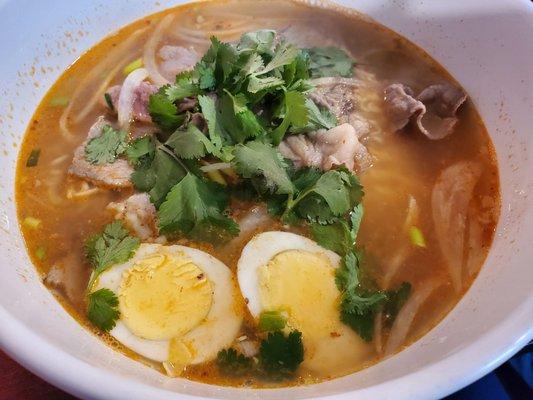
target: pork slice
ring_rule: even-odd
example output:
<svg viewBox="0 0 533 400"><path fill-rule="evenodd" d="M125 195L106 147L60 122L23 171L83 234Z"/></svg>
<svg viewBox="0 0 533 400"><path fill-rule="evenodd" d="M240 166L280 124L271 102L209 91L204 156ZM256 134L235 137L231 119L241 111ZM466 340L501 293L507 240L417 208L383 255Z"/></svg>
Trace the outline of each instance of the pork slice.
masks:
<svg viewBox="0 0 533 400"><path fill-rule="evenodd" d="M399 83L395 83L388 86L385 90L385 102L389 116L395 130L402 130L410 121L414 121L419 131L432 140L439 140L451 134L458 120L456 116L456 112L465 101L467 97L466 93L461 89L449 84L436 84L428 87L421 91L419 95L415 97L413 91L409 87Z"/></svg>
<svg viewBox="0 0 533 400"><path fill-rule="evenodd" d="M149 100L150 96L158 91L158 87L146 82L141 82L135 90L133 104L133 119L140 122L145 122L149 123L152 122L148 109ZM109 88L106 93L110 96L111 102L113 106L113 111L116 111L122 87L120 84Z"/></svg>
<svg viewBox="0 0 533 400"><path fill-rule="evenodd" d="M100 136L105 125L110 125L112 124L101 115L89 130L86 140L79 146L75 149L73 159L68 171L70 174L89 181L96 185L101 187L119 189L133 186L129 177L134 170L127 161L123 159L117 159L114 163L100 164L92 164L87 161L85 157L85 148L88 142L93 138Z"/></svg>
<svg viewBox="0 0 533 400"><path fill-rule="evenodd" d="M122 202L110 202L106 208L115 213L115 218L123 220L128 228L132 230L142 240L158 238L159 234L156 209L147 193L138 193L132 195Z"/></svg>
<svg viewBox="0 0 533 400"><path fill-rule="evenodd" d="M359 136L353 125L345 123L328 130L323 129L306 135L297 135L289 136L279 145L278 149L283 156L293 161L297 168L308 166L318 167L324 170L329 170L336 166L345 165L350 171L362 172L367 169L372 165L372 159L365 146L359 142Z"/></svg>
<svg viewBox="0 0 533 400"><path fill-rule="evenodd" d="M160 72L168 81L174 81L176 75L181 72L192 69L196 63L200 60L200 56L192 47L188 48L179 46L165 45L158 50L158 55L162 61L160 65Z"/></svg>

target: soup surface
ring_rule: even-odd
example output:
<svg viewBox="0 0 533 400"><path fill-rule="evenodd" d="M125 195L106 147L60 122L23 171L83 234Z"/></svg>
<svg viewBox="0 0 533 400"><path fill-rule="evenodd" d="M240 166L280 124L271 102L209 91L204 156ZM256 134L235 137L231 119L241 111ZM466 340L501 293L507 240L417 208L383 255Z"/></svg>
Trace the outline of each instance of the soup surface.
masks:
<svg viewBox="0 0 533 400"><path fill-rule="evenodd" d="M100 42L68 68L44 98L30 122L19 157L16 187L19 219L29 253L44 282L75 319L119 351L166 374L220 385L281 386L316 382L352 373L399 351L435 326L461 298L476 276L490 247L499 214L499 181L493 146L477 111L458 83L437 63L405 39L360 15L284 1L243 1L190 4L141 19Z"/></svg>

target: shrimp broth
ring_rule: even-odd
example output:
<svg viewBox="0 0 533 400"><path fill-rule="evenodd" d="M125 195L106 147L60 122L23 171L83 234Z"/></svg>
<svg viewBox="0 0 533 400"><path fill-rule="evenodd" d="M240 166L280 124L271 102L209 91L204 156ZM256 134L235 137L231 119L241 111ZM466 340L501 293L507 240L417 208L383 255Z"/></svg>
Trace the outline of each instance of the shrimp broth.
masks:
<svg viewBox="0 0 533 400"><path fill-rule="evenodd" d="M383 90L398 82L419 94L428 86L445 82L461 87L436 61L402 37L354 12L312 7L302 3L266 1L257 7L257 1L218 1L186 5L144 18L104 39L69 67L42 100L29 125L19 155L16 194L19 220L30 256L44 282L73 317L120 352L170 375L180 375L190 379L220 385L272 387L316 382L356 372L405 347L439 323L468 289L482 265L491 244L499 214L499 177L493 145L472 101L468 98L458 109L452 133L439 140L431 140L416 127L416 116L400 129L391 120ZM162 362L143 356L110 333L98 328L87 318L88 284L94 267L86 257L85 242L107 224L125 215L125 226L132 236L140 236L140 242L176 244L203 251L218 259L230 269L235 293L232 295L242 323L233 342L223 348L236 348L248 360L242 365L262 364L263 344L258 344L267 335L257 327L258 316L249 310L249 298L239 290L237 265L243 249L254 235L267 231L284 231L317 240L305 218L293 224L267 213L265 203L256 196L232 196L225 214L240 224L240 234L223 244L181 233L164 237L143 237L127 222L127 212L118 213L107 204L120 204L135 193L143 193L137 187L114 188L69 172L75 150L86 141L88 132L98 118L103 115L114 127L121 127L105 99L108 88L123 83L138 61L149 73L144 80L159 87L161 78L173 82L173 74L167 72L176 66L159 51L163 46L177 46L198 55L198 60L210 47L209 37L215 36L222 42L236 42L245 33L269 28L299 48L343 48L356 61L346 91L357 81L356 100L350 104L357 110L357 118L366 124L367 132L355 139L367 149L371 162L363 167L356 161L353 168L364 189L363 216L356 243L361 255L359 280L371 282L367 288L390 299L403 282L410 284L409 297L396 304L394 313L382 302L370 310L370 339L343 325L360 342L359 356L350 361L325 361L326 369L306 361L318 351L306 342L306 330L300 329L303 336L303 363L282 376L271 377L260 367L242 374L226 374L213 356L200 363L184 363L185 367L177 372ZM237 173L227 165L233 161L214 157L199 159L198 166L226 163L222 173L209 174L209 168L203 170L205 180L219 180L220 175L227 189L250 177ZM129 140L154 133L153 122L132 120L127 129ZM328 74L315 79L314 86L327 85ZM285 336L299 325L288 325L277 333ZM261 346L261 351L246 351L239 342L248 342L248 349ZM29 160L39 150L37 165L32 166ZM415 313L414 319L401 312L408 307ZM472 183L460 181L472 171ZM455 177L452 167L458 165L461 172ZM327 340L342 334L332 330ZM197 125L206 134L207 124ZM337 123L349 121L337 115ZM199 114L197 104L190 115ZM345 351L340 343L337 348L339 354ZM189 55L178 56L178 64ZM337 302L340 307L342 295L339 291Z"/></svg>

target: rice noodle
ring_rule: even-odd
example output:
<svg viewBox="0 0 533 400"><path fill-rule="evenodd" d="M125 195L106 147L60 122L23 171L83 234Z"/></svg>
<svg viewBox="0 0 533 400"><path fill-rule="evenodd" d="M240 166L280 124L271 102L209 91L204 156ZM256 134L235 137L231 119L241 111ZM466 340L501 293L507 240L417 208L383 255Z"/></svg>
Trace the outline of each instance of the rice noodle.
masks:
<svg viewBox="0 0 533 400"><path fill-rule="evenodd" d="M67 160L68 160L69 156L65 154L66 155L62 155L56 158L50 162L50 166L57 166L61 164Z"/></svg>
<svg viewBox="0 0 533 400"><path fill-rule="evenodd" d="M136 44L138 37L149 28L141 28L134 32L124 41L117 46L117 48L86 74L77 87L71 96L71 100L63 112L59 120L59 124L60 132L65 139L72 141L75 139L75 135L71 133L68 127L68 122L72 110L76 101L82 101L87 104L83 108L78 115L85 113L84 117L89 114L99 97L97 92L92 95L88 102L86 96L82 96L82 92L91 86L92 81L101 79L101 77L110 66L114 66L112 72L116 69L127 56ZM76 116L73 122L79 122L84 118Z"/></svg>
<svg viewBox="0 0 533 400"><path fill-rule="evenodd" d="M421 306L441 283L439 281L432 279L420 285L413 293L401 309L395 319L392 327L385 347L384 354L388 356L394 353L405 341L410 330L413 321Z"/></svg>
<svg viewBox="0 0 533 400"><path fill-rule="evenodd" d="M156 55L157 47L160 43L164 33L174 20L176 16L169 14L162 19L155 29L152 35L146 44L143 54L143 63L153 83L159 86L171 83L167 79L160 74L157 66Z"/></svg>
<svg viewBox="0 0 533 400"><path fill-rule="evenodd" d="M130 73L123 82L118 101L117 110L119 127L127 131L129 128L129 124L132 118L133 112L133 106L135 98L135 92L140 83L148 77L148 71L144 68L139 68Z"/></svg>

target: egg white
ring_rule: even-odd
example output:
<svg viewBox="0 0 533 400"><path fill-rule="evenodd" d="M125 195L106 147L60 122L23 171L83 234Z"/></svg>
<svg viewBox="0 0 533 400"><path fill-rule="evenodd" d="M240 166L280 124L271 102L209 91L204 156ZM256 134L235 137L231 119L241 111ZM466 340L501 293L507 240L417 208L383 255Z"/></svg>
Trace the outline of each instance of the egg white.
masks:
<svg viewBox="0 0 533 400"><path fill-rule="evenodd" d="M205 273L213 288L213 295L211 307L205 319L198 325L180 338L189 342L196 351L190 364L197 364L214 359L219 351L230 346L239 332L242 321L242 315L235 300L235 288L229 268L216 258L200 250L178 245L168 246L157 244L142 244L133 257L125 263L114 265L100 275L93 290L106 288L118 295L124 272L132 268L139 261L151 255L162 253L183 253L187 256ZM137 353L149 359L160 362L168 361L170 340L149 340L137 336L119 319L114 327L109 333L125 346Z"/></svg>
<svg viewBox="0 0 533 400"><path fill-rule="evenodd" d="M322 247L312 240L296 234L279 231L272 231L259 234L253 237L244 248L238 263L238 282L242 293L246 300L250 313L257 319L263 311L271 311L264 308L261 299L261 269L279 254L286 251L296 250L314 253L329 260L328 268L332 268L331 281L326 285L334 285L334 271L340 264L340 257L335 253ZM369 358L373 351L371 346L365 342L350 328L340 322L340 311L332 320L323 320L323 325L319 329L329 325L336 327L333 332L317 336L317 332L313 329L307 332L299 326L289 326L290 329L301 329L305 351L302 366L303 370L310 372L317 376L327 377L333 375L340 375L353 372L355 366ZM291 304L284 304L288 309L290 314ZM307 291L308 287L301 287L301 291ZM340 291L336 300L340 302ZM292 319L289 315L289 325Z"/></svg>
<svg viewBox="0 0 533 400"><path fill-rule="evenodd" d="M260 297L259 269L270 261L279 253L290 250L300 250L315 253L324 254L329 260L332 268L336 268L340 262L340 257L335 253L320 246L315 242L305 237L292 233L280 231L272 231L259 234L253 237L244 248L238 263L238 280L241 291L247 302L251 315L257 318L263 310Z"/></svg>

